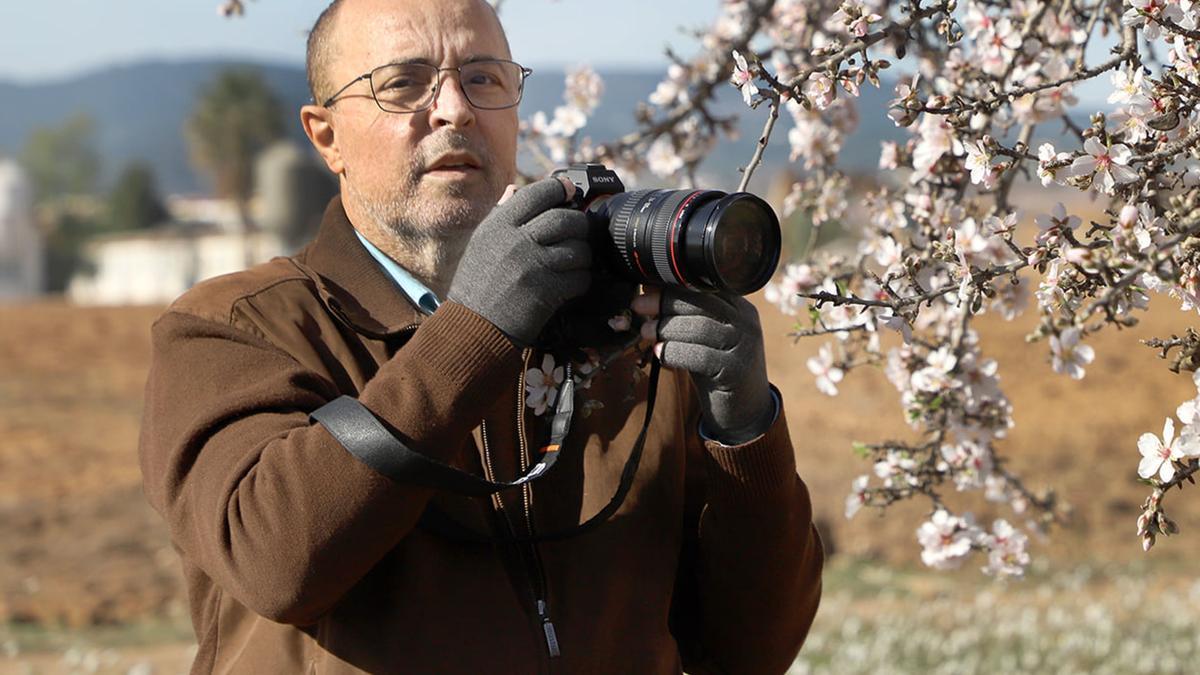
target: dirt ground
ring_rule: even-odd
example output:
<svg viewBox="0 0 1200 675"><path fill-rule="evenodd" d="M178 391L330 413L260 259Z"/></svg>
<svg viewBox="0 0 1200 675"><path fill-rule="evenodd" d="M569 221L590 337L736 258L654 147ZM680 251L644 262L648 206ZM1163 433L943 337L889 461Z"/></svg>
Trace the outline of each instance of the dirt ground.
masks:
<svg viewBox="0 0 1200 675"><path fill-rule="evenodd" d="M161 307L78 308L56 301L0 306L0 489L0 623L65 627L104 626L153 619L180 620L185 614L177 559L163 525L142 498L136 452L143 386L149 359L148 328ZM1136 482L1137 438L1143 431L1161 431L1164 416L1195 392L1189 378L1175 375L1137 339L1181 331L1195 319L1164 298L1142 324L1132 330L1106 332L1093 341L1098 358L1080 383L1051 372L1046 344L1024 344L1032 314L1010 324L990 315L977 322L985 352L999 361L1002 384L1014 405L1016 426L1003 446L1012 458L1011 466L1035 488L1053 487L1075 509L1072 525L1033 545L1033 555L1057 564L1142 561L1149 571L1174 569L1196 549L1200 528L1200 503L1190 494L1175 493L1168 505L1184 533L1143 555L1133 532L1137 509L1148 490ZM787 335L792 320L763 304L760 297L773 381L783 390L800 471L809 484L822 530L835 554L861 556L898 565L919 564L914 532L929 508L928 502L902 505L882 519L866 511L850 522L843 518L843 503L853 477L871 469L851 452L851 442L908 437L895 391L878 370L852 372L834 399L817 392L804 361L818 350L820 338L793 345ZM970 505L985 522L1005 512L983 511L979 499Z"/></svg>

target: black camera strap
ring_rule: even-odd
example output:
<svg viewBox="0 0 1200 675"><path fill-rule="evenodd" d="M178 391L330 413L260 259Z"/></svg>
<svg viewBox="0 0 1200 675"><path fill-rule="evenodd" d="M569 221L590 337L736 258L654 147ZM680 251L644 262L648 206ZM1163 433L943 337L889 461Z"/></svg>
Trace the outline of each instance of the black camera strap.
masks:
<svg viewBox="0 0 1200 675"><path fill-rule="evenodd" d="M622 471L619 485L607 504L599 511L583 523L555 531L531 535L496 536L478 532L459 522L431 503L425 509L418 523L422 529L454 541L484 544L532 543L563 540L586 533L607 521L619 508L628 494L639 466L654 409L661 365L658 359L651 359L646 406L642 427Z"/></svg>
<svg viewBox="0 0 1200 675"><path fill-rule="evenodd" d="M544 476L555 464L562 444L569 432L574 410L574 384L571 370L568 364L553 418L549 443L541 449L539 460L523 475L512 481L491 481L461 470L417 452L391 434L375 416L355 398L344 395L326 404L310 414L310 420L318 422L348 451L365 464L396 482L422 486L469 496L483 496L522 485Z"/></svg>

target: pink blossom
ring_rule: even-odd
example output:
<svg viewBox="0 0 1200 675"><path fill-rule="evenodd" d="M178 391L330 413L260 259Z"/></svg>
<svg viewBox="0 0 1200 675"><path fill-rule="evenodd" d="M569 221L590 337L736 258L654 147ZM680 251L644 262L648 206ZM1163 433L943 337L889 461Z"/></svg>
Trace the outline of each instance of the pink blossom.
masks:
<svg viewBox="0 0 1200 675"><path fill-rule="evenodd" d="M735 49L732 53L735 61L735 65L731 75L730 81L741 91L744 101L749 106L752 102L754 97L759 91L757 87L754 83L755 76L753 71L747 63L744 57Z"/></svg>
<svg viewBox="0 0 1200 675"><path fill-rule="evenodd" d="M1127 166L1133 154L1125 144L1115 144L1106 147L1094 138L1088 138L1083 147L1087 153L1075 159L1070 168L1072 176L1092 176L1098 172L1100 180L1098 184L1102 192L1111 194L1115 184L1130 182L1137 178L1138 174ZM1093 178L1093 186L1098 183Z"/></svg>

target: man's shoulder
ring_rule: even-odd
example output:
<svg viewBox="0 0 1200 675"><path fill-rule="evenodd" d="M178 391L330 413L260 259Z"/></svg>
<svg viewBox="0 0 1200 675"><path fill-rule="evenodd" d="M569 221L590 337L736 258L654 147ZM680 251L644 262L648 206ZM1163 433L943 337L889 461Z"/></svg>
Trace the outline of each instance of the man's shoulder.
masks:
<svg viewBox="0 0 1200 675"><path fill-rule="evenodd" d="M293 301L305 298L316 298L315 284L290 257L277 257L247 269L210 278L198 283L180 296L169 305L165 313L181 313L224 324L234 324L239 306L265 296L290 296Z"/></svg>

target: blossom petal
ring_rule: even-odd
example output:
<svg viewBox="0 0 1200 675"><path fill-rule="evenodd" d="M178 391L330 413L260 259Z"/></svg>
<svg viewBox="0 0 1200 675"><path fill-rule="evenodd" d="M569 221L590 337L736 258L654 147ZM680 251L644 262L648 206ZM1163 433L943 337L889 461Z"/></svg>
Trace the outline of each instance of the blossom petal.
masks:
<svg viewBox="0 0 1200 675"><path fill-rule="evenodd" d="M1162 445L1160 440L1152 433L1147 432L1142 434L1139 438L1137 443L1140 453L1145 457L1153 457L1157 458Z"/></svg>
<svg viewBox="0 0 1200 675"><path fill-rule="evenodd" d="M1148 479L1152 477L1159 469L1162 462L1161 458L1146 456L1139 462L1138 474L1141 478Z"/></svg>

